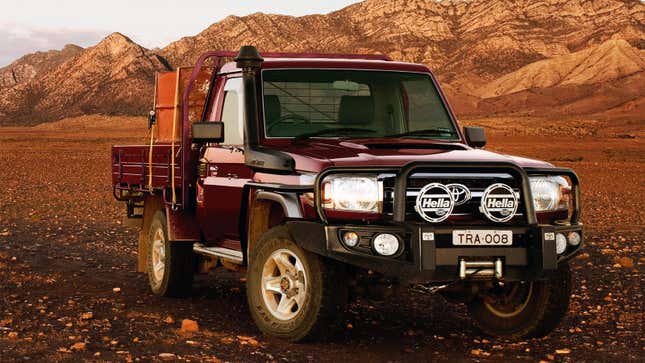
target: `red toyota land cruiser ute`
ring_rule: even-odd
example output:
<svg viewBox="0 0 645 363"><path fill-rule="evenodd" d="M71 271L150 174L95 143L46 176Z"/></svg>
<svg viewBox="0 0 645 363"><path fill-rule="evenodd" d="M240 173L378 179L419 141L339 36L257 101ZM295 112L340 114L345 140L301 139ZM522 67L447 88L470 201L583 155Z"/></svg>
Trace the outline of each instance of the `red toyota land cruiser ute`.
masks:
<svg viewBox="0 0 645 363"><path fill-rule="evenodd" d="M465 303L475 324L488 334L515 338L547 335L567 312L571 290L569 261L582 247L579 180L573 171L544 162L483 151L486 141L483 128L471 127L460 129L431 71L424 65L396 62L379 55L349 55L262 53L250 45L237 52L209 52L202 55L195 66L157 75L154 110L150 115L150 143L112 147L112 175L115 198L126 203L128 217L140 223L138 270L147 272L151 289L156 295L177 297L189 295L194 275L219 266L245 273L249 312L262 332L293 341L319 337L329 331L348 298L350 286L386 284L428 292L438 292Z"/></svg>

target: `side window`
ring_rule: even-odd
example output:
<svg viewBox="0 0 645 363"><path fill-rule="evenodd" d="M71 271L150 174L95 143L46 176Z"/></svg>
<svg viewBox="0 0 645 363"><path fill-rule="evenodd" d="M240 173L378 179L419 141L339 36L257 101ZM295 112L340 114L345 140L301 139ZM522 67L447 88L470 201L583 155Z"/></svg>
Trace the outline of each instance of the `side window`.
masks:
<svg viewBox="0 0 645 363"><path fill-rule="evenodd" d="M228 79L224 87L224 100L222 110L221 121L224 122L224 135L225 139L223 143L225 145L243 145L243 111L244 113L243 101L242 82L241 78L233 78Z"/></svg>

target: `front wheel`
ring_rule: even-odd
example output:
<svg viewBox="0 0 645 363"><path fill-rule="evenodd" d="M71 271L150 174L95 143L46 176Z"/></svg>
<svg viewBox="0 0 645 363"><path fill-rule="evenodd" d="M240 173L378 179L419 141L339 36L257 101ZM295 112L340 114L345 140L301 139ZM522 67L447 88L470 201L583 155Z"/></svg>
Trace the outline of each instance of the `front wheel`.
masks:
<svg viewBox="0 0 645 363"><path fill-rule="evenodd" d="M481 293L474 299L468 303L468 310L476 325L486 334L514 339L530 337L543 337L555 329L567 312L571 293L571 278L568 264L564 263L558 269L557 273L549 279L544 281L518 282L507 283L501 286L496 286Z"/></svg>
<svg viewBox="0 0 645 363"><path fill-rule="evenodd" d="M291 341L298 341L323 337L344 303L347 295L340 268L335 262L326 260L315 254L306 251L297 246L284 226L279 226L270 230L262 236L251 253L247 279L247 297L251 314L256 324L263 333Z"/></svg>

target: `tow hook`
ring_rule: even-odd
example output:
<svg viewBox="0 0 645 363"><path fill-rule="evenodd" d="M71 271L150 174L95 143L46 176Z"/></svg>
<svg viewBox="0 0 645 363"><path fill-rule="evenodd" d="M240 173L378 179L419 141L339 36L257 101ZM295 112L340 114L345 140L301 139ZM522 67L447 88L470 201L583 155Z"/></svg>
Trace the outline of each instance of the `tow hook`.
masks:
<svg viewBox="0 0 645 363"><path fill-rule="evenodd" d="M494 278L500 281L503 277L503 265L502 261L499 257L494 261L467 261L462 258L459 262L459 277L462 281L467 278L478 279L485 279Z"/></svg>

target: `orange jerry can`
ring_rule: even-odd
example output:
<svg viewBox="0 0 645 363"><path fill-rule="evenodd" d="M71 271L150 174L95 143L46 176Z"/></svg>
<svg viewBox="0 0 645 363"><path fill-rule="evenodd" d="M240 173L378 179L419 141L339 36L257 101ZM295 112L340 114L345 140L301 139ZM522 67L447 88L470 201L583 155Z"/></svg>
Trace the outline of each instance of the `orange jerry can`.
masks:
<svg viewBox="0 0 645 363"><path fill-rule="evenodd" d="M193 67L181 67L174 71L162 72L158 72L156 76L154 108L156 116L156 124L154 138L156 143L168 143L181 141L182 125L182 99L192 71ZM202 112L206 101L214 68L208 68L204 67L200 71L193 87L190 92L188 105L189 109L188 116L188 122L192 123L201 121Z"/></svg>

